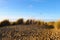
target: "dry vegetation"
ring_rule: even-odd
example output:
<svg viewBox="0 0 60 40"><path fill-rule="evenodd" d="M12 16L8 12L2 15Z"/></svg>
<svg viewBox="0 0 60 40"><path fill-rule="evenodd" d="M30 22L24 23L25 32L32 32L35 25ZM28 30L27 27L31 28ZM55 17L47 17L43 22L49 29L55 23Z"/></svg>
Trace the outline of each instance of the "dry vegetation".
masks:
<svg viewBox="0 0 60 40"><path fill-rule="evenodd" d="M27 20L25 23L23 19L20 19L15 22L11 22L7 20L2 21L0 24L0 40L60 40L60 21L52 22L46 22L33 20Z"/></svg>

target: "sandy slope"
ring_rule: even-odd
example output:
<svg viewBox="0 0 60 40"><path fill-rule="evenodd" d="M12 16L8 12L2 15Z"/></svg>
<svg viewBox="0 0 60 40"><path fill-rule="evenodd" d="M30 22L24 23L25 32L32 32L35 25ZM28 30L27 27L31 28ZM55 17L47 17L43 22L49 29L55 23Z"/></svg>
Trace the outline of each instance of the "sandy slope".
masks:
<svg viewBox="0 0 60 40"><path fill-rule="evenodd" d="M60 40L60 31L53 29L46 28L43 26L31 25L17 25L15 26L10 26L9 28L9 26L2 28L0 28L0 40Z"/></svg>

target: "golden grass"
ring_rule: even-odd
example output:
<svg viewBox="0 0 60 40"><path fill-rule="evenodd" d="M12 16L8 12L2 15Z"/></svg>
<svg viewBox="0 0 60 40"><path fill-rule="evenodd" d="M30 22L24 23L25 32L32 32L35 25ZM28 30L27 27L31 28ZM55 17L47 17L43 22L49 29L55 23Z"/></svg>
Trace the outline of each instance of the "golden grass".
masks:
<svg viewBox="0 0 60 40"><path fill-rule="evenodd" d="M32 25L16 25L14 26L10 26L12 27L7 26L9 27L0 28L0 39L5 40L60 40L60 31L53 29L55 28L51 29L47 28L46 30L45 26Z"/></svg>

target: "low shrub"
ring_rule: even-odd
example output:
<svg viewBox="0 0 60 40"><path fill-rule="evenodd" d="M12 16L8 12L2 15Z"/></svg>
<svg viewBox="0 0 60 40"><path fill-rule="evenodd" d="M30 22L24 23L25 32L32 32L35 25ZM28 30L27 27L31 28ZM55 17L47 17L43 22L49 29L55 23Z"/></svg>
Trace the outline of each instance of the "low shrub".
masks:
<svg viewBox="0 0 60 40"><path fill-rule="evenodd" d="M17 23L16 22L12 22L11 26L12 25L17 25Z"/></svg>
<svg viewBox="0 0 60 40"><path fill-rule="evenodd" d="M53 25L49 25L48 27L49 29L53 29L55 27Z"/></svg>
<svg viewBox="0 0 60 40"><path fill-rule="evenodd" d="M8 21L10 20L5 20L0 23L1 28L3 26L8 26L12 24Z"/></svg>
<svg viewBox="0 0 60 40"><path fill-rule="evenodd" d="M24 22L22 18L20 19L18 19L16 23L17 25L24 24Z"/></svg>
<svg viewBox="0 0 60 40"><path fill-rule="evenodd" d="M25 22L25 25L29 25L31 22L32 21L28 20Z"/></svg>

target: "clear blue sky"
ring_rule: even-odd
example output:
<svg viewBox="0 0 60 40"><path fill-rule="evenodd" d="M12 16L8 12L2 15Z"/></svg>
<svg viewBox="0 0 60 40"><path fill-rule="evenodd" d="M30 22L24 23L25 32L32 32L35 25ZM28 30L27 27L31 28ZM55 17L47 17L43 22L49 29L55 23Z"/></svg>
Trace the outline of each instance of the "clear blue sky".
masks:
<svg viewBox="0 0 60 40"><path fill-rule="evenodd" d="M60 0L0 0L0 20L6 19L15 20L19 18L23 18L28 19L30 18L35 19L40 19L49 21L49 20L53 21L51 20L56 20L60 18Z"/></svg>

